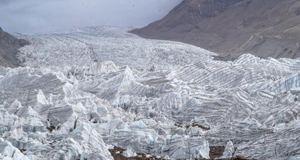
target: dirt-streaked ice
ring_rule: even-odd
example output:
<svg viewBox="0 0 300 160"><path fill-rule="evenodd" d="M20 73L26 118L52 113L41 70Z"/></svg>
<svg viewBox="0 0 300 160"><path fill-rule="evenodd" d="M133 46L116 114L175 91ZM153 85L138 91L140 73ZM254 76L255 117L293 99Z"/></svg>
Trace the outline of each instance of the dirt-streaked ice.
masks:
<svg viewBox="0 0 300 160"><path fill-rule="evenodd" d="M300 90L300 59L262 59L247 54L232 62L225 62L213 60L214 53L193 46L175 42L143 39L126 32L128 29L109 27L93 27L61 33L27 36L21 36L30 41L32 45L21 48L19 58L25 66L14 69L0 68L0 157L15 159L95 159L106 160L113 159L108 150L114 146L128 149L122 155L133 156L139 153L156 156L180 159L209 158L210 146L225 146L224 159L239 155L259 159L297 159L300 154L299 116L300 112L299 96Z"/></svg>

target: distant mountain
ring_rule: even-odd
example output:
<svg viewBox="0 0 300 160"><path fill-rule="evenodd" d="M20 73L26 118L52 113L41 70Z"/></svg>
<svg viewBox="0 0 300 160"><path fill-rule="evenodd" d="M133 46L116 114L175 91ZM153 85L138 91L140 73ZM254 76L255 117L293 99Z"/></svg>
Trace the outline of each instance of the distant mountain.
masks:
<svg viewBox="0 0 300 160"><path fill-rule="evenodd" d="M134 30L132 32L142 37L156 39L172 40L192 44L215 52L225 59L234 59L244 53L250 53L263 58L270 57L279 58L283 57L290 58L295 58L300 57L300 49L299 45L300 39L300 1L296 0L183 0L183 2L173 9L166 17L143 28Z"/></svg>
<svg viewBox="0 0 300 160"><path fill-rule="evenodd" d="M15 57L17 53L19 48L29 44L30 43L25 40L21 39L18 39L9 34L5 32L0 28L0 65L8 67L15 67L19 66L19 63L16 57Z"/></svg>

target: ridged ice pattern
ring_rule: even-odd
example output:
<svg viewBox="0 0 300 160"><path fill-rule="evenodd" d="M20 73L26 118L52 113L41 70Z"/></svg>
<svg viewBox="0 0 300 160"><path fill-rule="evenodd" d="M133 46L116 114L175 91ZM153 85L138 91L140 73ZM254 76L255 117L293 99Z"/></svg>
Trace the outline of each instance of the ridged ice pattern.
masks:
<svg viewBox="0 0 300 160"><path fill-rule="evenodd" d="M21 49L19 56L25 66L14 69L0 68L0 157L20 159L95 159L106 160L113 159L108 150L114 146L120 147L134 152L175 159L209 158L210 146L224 146L225 150L222 157L229 158L233 156L242 155L248 158L263 159L300 159L300 134L300 106L299 102L300 84L300 59L263 59L247 54L232 62L214 61L211 52L192 46L180 43L166 41L146 40L127 33L127 29L108 27L95 27L61 33L29 36L22 36L33 43Z"/></svg>

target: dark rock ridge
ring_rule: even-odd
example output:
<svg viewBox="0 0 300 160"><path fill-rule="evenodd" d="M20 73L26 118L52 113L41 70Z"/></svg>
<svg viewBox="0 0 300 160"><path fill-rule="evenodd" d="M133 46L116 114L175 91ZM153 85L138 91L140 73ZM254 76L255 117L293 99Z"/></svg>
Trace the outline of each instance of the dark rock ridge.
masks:
<svg viewBox="0 0 300 160"><path fill-rule="evenodd" d="M18 49L30 43L25 40L21 39L18 39L9 34L5 32L0 28L0 65L7 67L16 67L20 65L16 57L16 55L18 51Z"/></svg>
<svg viewBox="0 0 300 160"><path fill-rule="evenodd" d="M299 45L300 39L300 1L296 0L183 0L183 2L176 7L165 17L161 20L155 22L141 29L136 29L131 32L143 37L155 39L172 40L191 44L219 53L222 59L234 59L244 53L250 53L263 58L270 57L279 58L283 57L288 58L295 58L300 57L300 49Z"/></svg>

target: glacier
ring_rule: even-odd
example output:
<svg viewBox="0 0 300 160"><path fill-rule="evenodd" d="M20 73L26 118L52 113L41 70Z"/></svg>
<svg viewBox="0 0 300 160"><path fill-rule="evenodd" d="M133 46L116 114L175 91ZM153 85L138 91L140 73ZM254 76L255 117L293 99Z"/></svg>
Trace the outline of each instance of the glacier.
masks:
<svg viewBox="0 0 300 160"><path fill-rule="evenodd" d="M106 27L89 27L58 33L27 35L16 35L31 42L31 45L21 48L17 58L22 62L22 67L11 69L0 66L0 159L31 160L49 159L89 159L110 160L114 159L109 150L115 146L125 149L122 156L133 157L139 153L169 159L211 159L210 151L212 146L221 146L225 148L220 158L231 158L241 155L250 159L300 159L300 119L300 59L262 59L246 53L233 61L222 61L214 60L215 53L190 45L177 42L144 39L129 33L130 28Z"/></svg>

